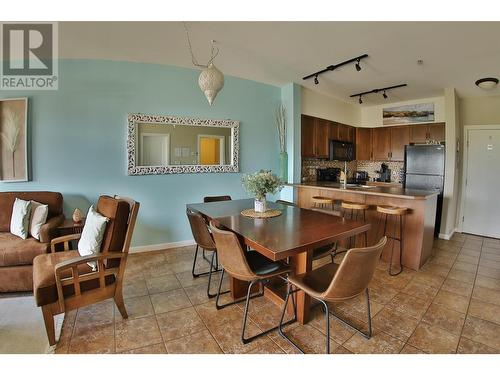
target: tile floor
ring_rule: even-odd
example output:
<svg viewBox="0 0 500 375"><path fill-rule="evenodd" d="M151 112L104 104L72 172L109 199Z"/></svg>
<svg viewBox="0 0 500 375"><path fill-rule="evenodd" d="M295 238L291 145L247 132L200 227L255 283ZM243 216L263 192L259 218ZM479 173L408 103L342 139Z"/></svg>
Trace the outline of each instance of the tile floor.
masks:
<svg viewBox="0 0 500 375"><path fill-rule="evenodd" d="M335 353L500 353L500 240L496 240L461 234L455 234L451 241L436 240L433 256L419 272L408 270L393 278L386 273L387 264L380 263L371 284L371 305L373 317L373 337L368 341L336 319L331 319L331 350ZM123 320L111 300L68 313L64 321L61 337L56 349L58 353L295 353L294 349L275 332L244 346L239 339L243 306L236 305L217 311L212 300L205 295L207 277L192 278L190 270L194 251L193 246L158 252L131 255L127 265L124 292L129 319ZM321 309L314 308L311 321L306 325L293 324L285 330L309 353L322 353L324 349L324 322ZM255 334L278 323L280 308L262 297L252 300L249 316L248 334ZM333 306L337 313L364 327L365 310L364 299L355 300ZM208 264L199 257L200 271L208 270ZM213 287L214 293L219 279L215 275Z"/></svg>

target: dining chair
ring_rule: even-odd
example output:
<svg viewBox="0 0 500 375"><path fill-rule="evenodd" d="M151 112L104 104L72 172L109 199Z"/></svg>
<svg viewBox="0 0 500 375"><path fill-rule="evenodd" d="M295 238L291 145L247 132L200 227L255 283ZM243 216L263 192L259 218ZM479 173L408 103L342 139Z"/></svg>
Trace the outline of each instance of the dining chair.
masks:
<svg viewBox="0 0 500 375"><path fill-rule="evenodd" d="M325 312L326 328L326 354L330 353L330 331L329 318L330 314L358 332L364 337L370 339L372 332L369 290L368 286L372 279L381 253L387 242L385 235L375 246L349 249L340 264L331 263L301 275L289 276L285 305L287 306L289 297L300 290L304 291L308 295L322 304ZM368 333L364 332L347 321L330 311L328 303L343 302L355 298L363 293L366 295L368 326ZM284 333L282 324L286 310L286 308L282 311L278 333L300 351L305 353L295 342ZM296 290L291 290L293 285Z"/></svg>
<svg viewBox="0 0 500 375"><path fill-rule="evenodd" d="M212 273L221 271L218 267L217 249L212 236L203 217L197 212L193 211L188 208L186 212L189 222L194 240L195 240L196 246L192 268L192 276L195 278L202 276L208 275L207 294L208 298L212 298L216 296L216 294L210 294L211 286ZM210 260L210 267L209 271L199 273L195 273L196 264L199 248L213 253Z"/></svg>
<svg viewBox="0 0 500 375"><path fill-rule="evenodd" d="M245 337L245 331L250 299L262 296L264 284L274 277L279 277L286 281L286 276L291 270L290 266L282 262L273 262L256 251L244 251L236 235L232 232L218 228L215 223L211 220L210 228L217 246L217 251L222 267L222 272L219 283L216 301L216 307L218 310L245 300L245 305L241 335L241 341L245 344L274 330L278 329L279 325L248 338ZM232 301L222 305L219 304L220 291L224 276L226 272L231 276L236 279L249 282L246 298ZM283 314L280 324L285 325L295 322L297 317L295 300L292 298L293 309L295 313L293 318L283 324ZM254 285L259 285L261 290L258 294L251 295Z"/></svg>

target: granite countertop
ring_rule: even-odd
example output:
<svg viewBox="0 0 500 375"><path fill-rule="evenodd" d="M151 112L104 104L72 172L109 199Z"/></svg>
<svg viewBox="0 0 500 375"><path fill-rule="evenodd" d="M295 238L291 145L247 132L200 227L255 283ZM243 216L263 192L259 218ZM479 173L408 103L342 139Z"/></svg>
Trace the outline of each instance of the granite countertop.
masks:
<svg viewBox="0 0 500 375"><path fill-rule="evenodd" d="M431 191L410 189L406 189L401 187L379 186L353 185L347 184L346 188L341 187L341 183L327 182L305 182L298 184L287 184L290 186L301 188L320 188L339 191L369 195L387 196L392 197L408 199L427 199L440 193L436 191Z"/></svg>

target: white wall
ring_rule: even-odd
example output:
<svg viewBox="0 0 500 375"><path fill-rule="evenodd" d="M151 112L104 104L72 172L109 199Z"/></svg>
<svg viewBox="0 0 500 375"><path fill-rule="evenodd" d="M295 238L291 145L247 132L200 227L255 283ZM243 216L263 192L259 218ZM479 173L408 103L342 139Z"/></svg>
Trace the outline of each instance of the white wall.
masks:
<svg viewBox="0 0 500 375"><path fill-rule="evenodd" d="M486 97L461 98L459 101L461 122L462 127L466 125L483 125L500 124L500 96L490 96Z"/></svg>
<svg viewBox="0 0 500 375"><path fill-rule="evenodd" d="M358 105L354 105L332 97L316 92L302 86L301 95L301 110L302 114L321 118L353 126L359 126L361 118L361 113Z"/></svg>
<svg viewBox="0 0 500 375"><path fill-rule="evenodd" d="M427 103L434 102L435 122L445 122L446 115L445 114L445 102L444 97L431 97L422 99L407 101L398 102L366 107L361 106L361 120L359 126L364 127L378 127L383 126L383 118L382 116L383 108L387 108L420 103Z"/></svg>

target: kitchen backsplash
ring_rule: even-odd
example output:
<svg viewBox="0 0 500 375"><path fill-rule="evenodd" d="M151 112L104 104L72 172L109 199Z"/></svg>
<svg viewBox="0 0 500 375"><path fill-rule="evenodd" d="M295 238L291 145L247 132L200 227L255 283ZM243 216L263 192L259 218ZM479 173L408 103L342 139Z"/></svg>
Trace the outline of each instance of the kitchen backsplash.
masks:
<svg viewBox="0 0 500 375"><path fill-rule="evenodd" d="M316 169L321 168L320 169L334 167L344 169L344 162L324 160L322 160L311 158L302 158L302 177L306 179L306 181L316 181ZM380 169L382 162L380 161L366 161L358 160L347 163L348 177L353 177L354 171L364 171L368 172L369 178L372 182L373 179L378 177L378 175L375 171ZM401 183L403 180L403 172L404 164L403 162L389 161L383 161L391 170L391 182L397 182Z"/></svg>

